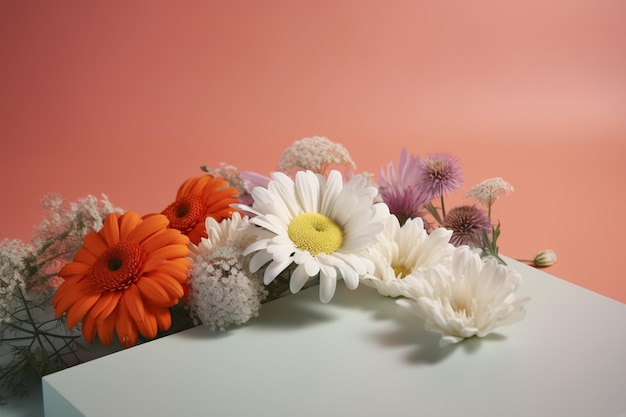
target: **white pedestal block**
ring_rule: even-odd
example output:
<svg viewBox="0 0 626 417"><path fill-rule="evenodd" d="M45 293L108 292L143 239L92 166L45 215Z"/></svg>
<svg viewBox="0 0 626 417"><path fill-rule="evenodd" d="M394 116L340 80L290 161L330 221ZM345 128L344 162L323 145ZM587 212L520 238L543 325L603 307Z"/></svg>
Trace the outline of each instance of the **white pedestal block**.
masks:
<svg viewBox="0 0 626 417"><path fill-rule="evenodd" d="M518 294L530 296L526 319L483 339L475 338L442 349L438 345L439 336L422 330L424 322L366 286L350 292L340 281L335 297L328 305L320 304L316 287L262 306L261 316L240 327L222 333L199 327L128 349L48 376L42 382L46 417L173 416L252 416L257 417L366 416L464 416L501 417L532 416L626 417L626 305L513 261L511 265L525 276Z"/></svg>

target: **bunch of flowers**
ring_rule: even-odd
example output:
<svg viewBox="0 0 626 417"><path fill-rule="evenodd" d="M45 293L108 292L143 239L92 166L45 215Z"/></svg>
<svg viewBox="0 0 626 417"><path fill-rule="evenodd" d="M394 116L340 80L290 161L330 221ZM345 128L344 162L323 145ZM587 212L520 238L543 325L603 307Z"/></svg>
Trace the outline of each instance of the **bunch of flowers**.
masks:
<svg viewBox="0 0 626 417"><path fill-rule="evenodd" d="M4 240L0 246L0 350L8 360L0 363L0 379L11 395L27 387L27 376L34 378L81 361L83 342L125 347L197 324L218 330L240 325L259 315L265 302L317 285L321 303L330 303L340 280L351 290L363 283L419 315L427 329L441 334L441 346L474 336L483 337L497 327L522 319L527 298L515 294L522 277L504 264L498 253L497 240L501 227L491 222L491 208L498 197L514 189L498 177L472 187L467 194L480 204L458 206L446 211L444 197L462 184L460 163L445 153L416 158L403 148L397 168L391 163L381 170L378 186L372 174L354 172L356 166L343 146L320 136L298 140L284 151L276 171L268 175L243 171L224 163L214 170L203 166L204 174L184 181L171 204L158 213L140 214L115 208L105 199L86 198L63 210L60 198L45 200L51 214L39 227L32 244ZM534 260L538 266L546 266L557 259L543 254Z"/></svg>

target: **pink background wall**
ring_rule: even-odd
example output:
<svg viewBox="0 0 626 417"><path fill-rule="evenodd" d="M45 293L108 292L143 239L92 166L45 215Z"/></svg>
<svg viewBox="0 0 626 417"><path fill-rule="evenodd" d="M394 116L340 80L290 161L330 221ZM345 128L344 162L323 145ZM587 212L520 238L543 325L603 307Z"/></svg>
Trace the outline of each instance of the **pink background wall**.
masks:
<svg viewBox="0 0 626 417"><path fill-rule="evenodd" d="M346 145L360 169L377 172L380 165L396 159L404 145L414 154L447 151L460 157L465 173L465 189L485 178L501 176L513 184L516 192L498 202L493 213L503 222L502 252L512 257L526 257L545 247L558 251L559 263L548 272L626 303L626 279L621 261L625 227L626 81L626 2L618 0L520 1L247 1L154 2L2 1L0 9L0 237L29 239L31 228L42 219L37 200L51 190L73 199L89 194L105 193L119 206L144 213L162 210L173 198L177 187L187 177L200 174L199 165L229 162L244 170L272 171L283 149L296 139L319 134Z"/></svg>

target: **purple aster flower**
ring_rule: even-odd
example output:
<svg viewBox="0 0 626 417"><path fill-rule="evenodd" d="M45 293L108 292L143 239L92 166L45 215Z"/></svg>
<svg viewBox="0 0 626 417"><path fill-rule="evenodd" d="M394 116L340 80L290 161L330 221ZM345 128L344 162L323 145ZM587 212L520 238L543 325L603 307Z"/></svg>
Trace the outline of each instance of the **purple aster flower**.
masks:
<svg viewBox="0 0 626 417"><path fill-rule="evenodd" d="M426 214L422 207L431 200L428 196L418 185L419 177L418 167L420 163L419 157L415 157L408 154L407 149L403 147L400 157L397 171L395 170L392 162L388 163L386 173L381 166L380 175L380 182L379 191L382 198L389 208L390 212L396 216L402 225L409 218L423 217Z"/></svg>
<svg viewBox="0 0 626 417"><path fill-rule="evenodd" d="M417 168L418 172L418 185L428 197L428 201L442 196L460 187L463 180L461 169L458 159L448 154L433 154L420 161Z"/></svg>
<svg viewBox="0 0 626 417"><path fill-rule="evenodd" d="M464 205L452 208L443 219L442 227L454 231L449 242L455 246L467 245L471 247L477 247L477 244L484 230L491 234L492 224L486 212L475 205Z"/></svg>

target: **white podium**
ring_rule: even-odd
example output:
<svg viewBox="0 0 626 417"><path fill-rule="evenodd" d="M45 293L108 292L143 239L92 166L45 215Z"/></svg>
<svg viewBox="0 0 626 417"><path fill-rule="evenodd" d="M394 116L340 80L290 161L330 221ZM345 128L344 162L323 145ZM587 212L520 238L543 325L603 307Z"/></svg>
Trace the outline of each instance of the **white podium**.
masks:
<svg viewBox="0 0 626 417"><path fill-rule="evenodd" d="M353 416L473 416L492 417L537 416L626 417L626 305L597 294L512 260L509 264L525 277L518 294L530 296L526 319L483 339L473 338L447 348L438 347L438 335L423 331L423 321L364 285L351 292L338 282L336 297L328 304L320 304L316 287L264 305L260 316L241 327L224 332L211 332L201 326L110 355L45 377L42 382L45 417L174 416L260 417Z"/></svg>

